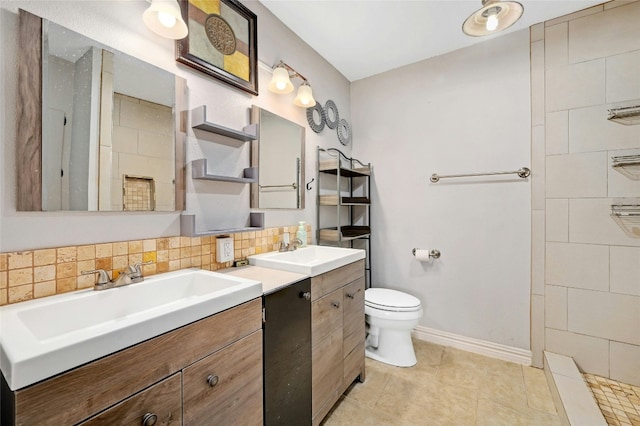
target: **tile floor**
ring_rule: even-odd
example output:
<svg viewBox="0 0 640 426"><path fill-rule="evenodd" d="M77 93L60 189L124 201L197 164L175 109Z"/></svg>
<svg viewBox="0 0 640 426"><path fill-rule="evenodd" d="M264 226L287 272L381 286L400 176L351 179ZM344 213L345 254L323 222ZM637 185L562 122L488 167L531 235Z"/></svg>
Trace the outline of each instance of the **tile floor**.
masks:
<svg viewBox="0 0 640 426"><path fill-rule="evenodd" d="M366 382L352 385L324 421L324 426L351 425L453 425L457 426L472 425L510 426L519 425L561 425L542 370L524 366L418 340L414 340L418 364L411 368L395 367L366 358Z"/></svg>
<svg viewBox="0 0 640 426"><path fill-rule="evenodd" d="M640 426L640 387L630 385L606 378L590 374L584 374L585 379L599 406L609 426Z"/></svg>

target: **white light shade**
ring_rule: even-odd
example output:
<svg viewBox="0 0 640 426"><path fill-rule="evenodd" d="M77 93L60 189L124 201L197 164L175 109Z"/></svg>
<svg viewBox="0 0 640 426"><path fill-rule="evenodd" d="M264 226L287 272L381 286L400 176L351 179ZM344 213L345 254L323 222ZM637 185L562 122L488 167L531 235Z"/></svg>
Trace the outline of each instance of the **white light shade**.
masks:
<svg viewBox="0 0 640 426"><path fill-rule="evenodd" d="M143 14L143 21L148 28L156 34L166 38L175 39L181 39L187 36L188 32L188 28L182 17L181 11L179 6L177 0L151 0L151 5Z"/></svg>
<svg viewBox="0 0 640 426"><path fill-rule="evenodd" d="M294 104L300 107L307 108L312 107L316 105L316 101L313 97L311 86L306 82L305 82L299 87L296 98L294 100Z"/></svg>
<svg viewBox="0 0 640 426"><path fill-rule="evenodd" d="M267 88L272 92L276 93L283 94L289 93L293 91L294 87L290 80L288 71L285 67L279 66L274 69L272 78Z"/></svg>
<svg viewBox="0 0 640 426"><path fill-rule="evenodd" d="M468 35L476 37L490 35L503 30L514 24L522 16L524 9L521 3L513 1L487 0L482 0L483 7L475 12L464 21L462 28L463 32Z"/></svg>

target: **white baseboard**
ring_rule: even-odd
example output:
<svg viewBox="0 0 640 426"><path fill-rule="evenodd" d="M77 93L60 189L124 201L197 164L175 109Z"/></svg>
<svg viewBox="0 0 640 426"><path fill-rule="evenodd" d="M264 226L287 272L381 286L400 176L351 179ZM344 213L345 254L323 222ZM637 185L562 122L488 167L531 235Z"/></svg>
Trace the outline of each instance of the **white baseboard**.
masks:
<svg viewBox="0 0 640 426"><path fill-rule="evenodd" d="M474 353L502 360L529 366L532 365L532 355L531 351L482 340L459 335L422 326L416 326L412 332L412 336L421 340L441 345L448 346Z"/></svg>

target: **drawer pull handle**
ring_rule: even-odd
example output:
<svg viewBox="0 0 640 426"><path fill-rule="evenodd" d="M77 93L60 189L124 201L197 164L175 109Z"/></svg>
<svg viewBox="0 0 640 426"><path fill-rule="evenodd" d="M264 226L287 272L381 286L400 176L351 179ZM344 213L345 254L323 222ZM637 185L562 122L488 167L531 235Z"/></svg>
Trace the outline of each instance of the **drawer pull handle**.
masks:
<svg viewBox="0 0 640 426"><path fill-rule="evenodd" d="M346 296L350 299L354 299L354 297L355 297L353 293L347 293Z"/></svg>
<svg viewBox="0 0 640 426"><path fill-rule="evenodd" d="M209 375L207 378L207 382L210 387L214 387L218 384L219 380L219 377L216 375Z"/></svg>
<svg viewBox="0 0 640 426"><path fill-rule="evenodd" d="M337 309L340 308L340 303L338 302L332 302L331 305Z"/></svg>
<svg viewBox="0 0 640 426"><path fill-rule="evenodd" d="M300 297L306 299L306 300L310 300L311 298L311 293L309 292L302 292L301 294L300 292Z"/></svg>
<svg viewBox="0 0 640 426"><path fill-rule="evenodd" d="M142 425L145 426L153 426L156 424L157 420L157 415L156 415L152 413L147 413L143 416L142 421Z"/></svg>

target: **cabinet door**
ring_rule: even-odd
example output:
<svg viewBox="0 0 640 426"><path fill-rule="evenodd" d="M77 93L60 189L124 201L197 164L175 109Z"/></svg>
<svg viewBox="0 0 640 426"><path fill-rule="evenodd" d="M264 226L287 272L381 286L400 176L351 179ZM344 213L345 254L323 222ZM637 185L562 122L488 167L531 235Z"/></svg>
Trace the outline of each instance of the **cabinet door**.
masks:
<svg viewBox="0 0 640 426"><path fill-rule="evenodd" d="M324 340L332 334L337 329L343 327L343 298L342 289L340 288L313 302L312 307L312 347L314 347L320 342Z"/></svg>
<svg viewBox="0 0 640 426"><path fill-rule="evenodd" d="M311 279L306 279L266 296L264 302L265 312L264 335L264 383L265 393L264 397L265 425L298 425L311 424L311 310L310 293Z"/></svg>
<svg viewBox="0 0 640 426"><path fill-rule="evenodd" d="M262 346L262 331L260 330L214 353L183 370L183 409L185 425L261 425L263 418Z"/></svg>
<svg viewBox="0 0 640 426"><path fill-rule="evenodd" d="M174 425L178 426L182 424L181 383L181 373L177 373L155 385L129 398L98 415L80 424L84 426L117 425L128 426L149 426L153 425L160 426Z"/></svg>
<svg viewBox="0 0 640 426"><path fill-rule="evenodd" d="M344 345L343 352L345 356L351 352L355 346L365 338L365 317L364 306L365 278L362 277L343 288L344 317Z"/></svg>
<svg viewBox="0 0 640 426"><path fill-rule="evenodd" d="M312 348L312 364L313 368L312 389L312 410L314 414L314 425L317 418L322 419L326 414L338 398L343 381L343 356L342 351L343 341L342 328L338 328L329 336L317 345Z"/></svg>
<svg viewBox="0 0 640 426"><path fill-rule="evenodd" d="M312 296L312 302L333 291L338 289L364 275L365 265L364 260L360 260L312 278L312 284L311 288Z"/></svg>

